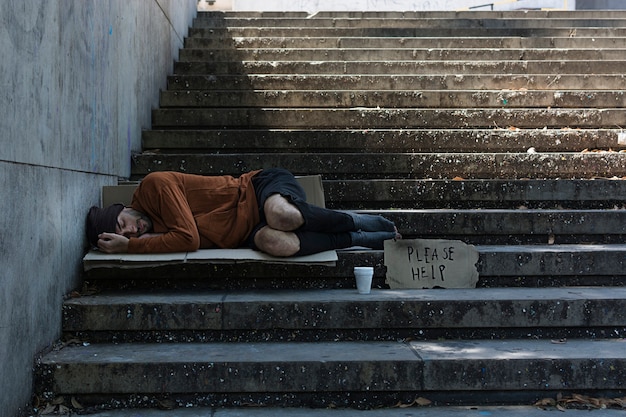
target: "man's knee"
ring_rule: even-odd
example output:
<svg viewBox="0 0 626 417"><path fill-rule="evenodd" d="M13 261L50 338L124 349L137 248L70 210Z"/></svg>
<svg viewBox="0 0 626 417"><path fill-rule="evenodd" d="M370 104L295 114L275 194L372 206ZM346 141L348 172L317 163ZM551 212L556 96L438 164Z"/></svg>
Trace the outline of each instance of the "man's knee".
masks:
<svg viewBox="0 0 626 417"><path fill-rule="evenodd" d="M298 228L304 224L304 220L302 215L296 206L291 203L284 197L279 194L274 194L266 200L264 207L264 211L267 222L271 228L282 231L292 231Z"/></svg>
<svg viewBox="0 0 626 417"><path fill-rule="evenodd" d="M298 252L300 248L300 243L298 238L294 233L281 231L274 229L269 226L264 226L254 235L254 245L260 250L270 255L282 257L291 256Z"/></svg>

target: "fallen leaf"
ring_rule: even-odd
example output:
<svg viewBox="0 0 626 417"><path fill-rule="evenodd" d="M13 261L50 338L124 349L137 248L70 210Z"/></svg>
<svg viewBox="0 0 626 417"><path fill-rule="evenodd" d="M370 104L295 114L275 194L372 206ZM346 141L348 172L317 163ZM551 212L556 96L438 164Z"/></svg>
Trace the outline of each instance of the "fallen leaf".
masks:
<svg viewBox="0 0 626 417"><path fill-rule="evenodd" d="M420 406L427 406L432 404L432 401L422 397L418 397L414 402L416 404Z"/></svg>
<svg viewBox="0 0 626 417"><path fill-rule="evenodd" d="M75 397L72 397L71 400L72 407L76 409L83 409L84 407L77 401Z"/></svg>
<svg viewBox="0 0 626 417"><path fill-rule="evenodd" d="M453 181L463 181L464 179L464 178L459 176L455 176L453 179Z"/></svg>
<svg viewBox="0 0 626 417"><path fill-rule="evenodd" d="M545 398L538 401L533 405L541 407L544 406L554 406L556 405L556 401L554 399L550 398Z"/></svg>
<svg viewBox="0 0 626 417"><path fill-rule="evenodd" d="M50 403L46 405L46 406L40 413L40 415L48 415L52 414L56 412L56 405L50 404Z"/></svg>
<svg viewBox="0 0 626 417"><path fill-rule="evenodd" d="M54 398L51 403L52 404L56 405L63 404L65 400L63 396L59 396L55 398Z"/></svg>
<svg viewBox="0 0 626 417"><path fill-rule="evenodd" d="M158 408L164 410L170 410L175 408L176 407L176 403L175 401L170 399L165 399L167 400L159 400L158 403Z"/></svg>

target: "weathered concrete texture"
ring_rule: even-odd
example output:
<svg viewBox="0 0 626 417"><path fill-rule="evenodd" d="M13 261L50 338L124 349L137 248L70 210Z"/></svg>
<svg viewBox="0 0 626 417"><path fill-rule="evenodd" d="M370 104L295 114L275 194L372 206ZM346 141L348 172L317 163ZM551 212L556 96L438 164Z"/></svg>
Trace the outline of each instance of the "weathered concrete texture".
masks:
<svg viewBox="0 0 626 417"><path fill-rule="evenodd" d="M252 38L240 37L201 37L201 32L195 32L196 36L191 36L185 39L185 48L209 48L215 51L229 50L233 53L235 48L253 49L260 48L316 48L328 50L335 48L411 48L517 48L523 49L532 48L622 48L626 47L626 38L616 37L582 38L576 37L552 37L534 38L512 37L450 37L442 38L430 37L416 38L374 37L368 38L365 45L362 38L340 37L309 37L305 38L295 37Z"/></svg>
<svg viewBox="0 0 626 417"><path fill-rule="evenodd" d="M570 10L553 9L533 10L486 10L482 9L462 10L399 10L369 10L365 8L352 10L321 10L313 14L304 11L242 10L199 11L197 18L219 18L223 19L232 18L330 18L386 18L395 19L406 18L410 19L433 18L445 18L449 19L456 18L488 19L505 18L523 19L560 18L570 18L574 15L580 18L601 19L612 18L610 19L623 18L626 14L622 8L616 7L609 9L602 7L585 7L586 10L578 10L574 13ZM613 2L617 4L621 0L590 0L596 3ZM578 0L585 3L585 0Z"/></svg>
<svg viewBox="0 0 626 417"><path fill-rule="evenodd" d="M180 265L131 267L112 269L108 266L96 266L88 271L87 277L92 284L107 288L140 288L144 289L165 288L242 289L276 289L329 288L336 289L355 288L353 266L374 266L374 288L386 288L384 281L386 271L383 260L383 251L361 250L338 250L338 261L336 267L269 264L217 264L209 265L201 263ZM506 246L476 246L480 255L478 265L480 276L478 286L483 288L498 287L543 286L547 287L580 286L624 285L623 271L625 267L626 249L624 245L554 245L545 244L550 237L542 234L543 244L523 246L512 246L510 237L505 234Z"/></svg>
<svg viewBox="0 0 626 417"><path fill-rule="evenodd" d="M583 209L588 208L623 208L623 201L621 196L626 195L626 182L618 180L570 180L564 179L540 180L389 180L328 180L323 183L327 207L347 209L351 208L368 209L417 208L458 208L462 209L473 208L553 208Z"/></svg>
<svg viewBox="0 0 626 417"><path fill-rule="evenodd" d="M604 129L555 129L486 129L434 129L430 130L416 129L344 129L295 130L283 129L182 130L149 130L142 133L144 152L191 153L264 153L283 152L332 153L344 152L357 153L394 152L426 153L433 152L527 152L531 149L537 152L581 152L585 150L626 150L626 143L621 143L619 131Z"/></svg>
<svg viewBox="0 0 626 417"><path fill-rule="evenodd" d="M3 392L0 413L4 417L14 417L19 407L24 407L30 399L34 358L37 352L49 346L58 337L61 318L59 308L67 291L78 284L81 255L83 251L83 235L77 216L83 213L85 199L97 199L97 193L93 184L99 183L97 177L65 170L2 162L0 167L4 196L0 201L0 210L3 214L0 218L0 255L3 272L0 279L2 290L0 294L0 338L5 341L0 344L0 385Z"/></svg>
<svg viewBox="0 0 626 417"><path fill-rule="evenodd" d="M215 64L202 62L186 63L176 62L175 67L175 75L168 78L168 90L200 90L223 89L244 90L248 89L269 90L304 90L308 89L319 90L328 89L328 85L339 85L342 89L371 90L430 90L434 89L447 90L469 89L532 90L586 89L591 90L610 90L623 85L626 78L623 74L582 75L578 74L490 74L486 75L476 74L453 75L447 74L437 74L438 70L434 69L435 74L412 75L408 74L374 75L344 74L311 74L307 75L287 74L278 75L268 74L228 75L200 75L204 73L212 73L215 69ZM450 68L450 72L459 72L458 69ZM236 74L239 69L233 68Z"/></svg>
<svg viewBox="0 0 626 417"><path fill-rule="evenodd" d="M338 290L314 290L219 292L162 291L147 295L122 293L104 294L65 301L63 327L65 331L131 331L224 330L244 330L249 331L279 329L305 330L364 329L428 329L463 328L470 334L469 329L486 328L550 328L603 327L609 323L615 327L626 327L626 288L579 287L575 288L513 288L425 290L375 290L368 296L359 295L354 289ZM601 315L591 313L601 311Z"/></svg>
<svg viewBox="0 0 626 417"><path fill-rule="evenodd" d="M539 407L526 406L508 407L482 406L478 407L427 407L421 408L417 406L408 408L401 407L356 411L352 409L318 409L296 408L264 408L260 407L228 409L198 408L179 408L165 411L156 409L107 411L99 412L92 415L94 417L352 417L356 416L361 417L482 417L486 416L497 417L544 417L554 415ZM592 414L604 417L623 417L623 410L615 409L606 409ZM583 410L569 409L564 415L568 417L589 417L590 410Z"/></svg>
<svg viewBox="0 0 626 417"><path fill-rule="evenodd" d="M341 18L315 16L311 18L272 18L258 17L253 19L230 17L232 18L208 17L202 14L193 21L194 28L243 27L268 28L363 28L367 29L374 28L431 29L444 27L451 29L481 28L490 29L537 29L580 28L600 28L604 27L613 28L626 26L623 12L615 18L604 18L574 17L575 16L545 19L519 18L512 17L506 18L485 18L441 17L434 18L430 16L419 18L404 17L403 19L395 19L371 17L357 18L339 17Z"/></svg>
<svg viewBox="0 0 626 417"><path fill-rule="evenodd" d="M618 126L623 118L623 110L619 108L599 109L521 109L517 108L507 109L479 108L464 109L374 108L353 108L345 109L329 108L325 109L313 108L296 109L284 108L257 109L253 108L239 109L235 108L205 109L160 108L153 110L153 127L158 128L172 127L203 128L239 128L244 125L253 128L305 128L312 125L322 128L334 129L415 128L478 128L501 127L536 128L597 128Z"/></svg>
<svg viewBox="0 0 626 417"><path fill-rule="evenodd" d="M0 177L2 181L0 244L3 270L0 300L0 366L1 417L13 417L31 398L32 366L35 355L52 344L59 335L61 296L79 283L80 263L84 248L84 217L89 206L98 203L101 186L115 182L118 177L130 175L129 153L140 148L140 131L150 123L150 108L157 102L158 94L195 11L195 0L158 0L135 2L108 2L86 3L81 1L49 2L0 0L0 85L4 86L0 99L0 132Z"/></svg>
<svg viewBox="0 0 626 417"><path fill-rule="evenodd" d="M598 153L453 153L355 153L309 154L287 153L257 154L164 154L147 152L133 156L133 176L142 177L150 172L172 170L207 175L219 175L224 174L239 175L250 170L280 166L298 175L320 174L326 179L380 179L384 178L443 179L463 178L468 179L538 179L551 178L581 179L626 177L626 166L623 153L610 152Z"/></svg>
<svg viewBox="0 0 626 417"><path fill-rule="evenodd" d="M207 61L230 61L271 60L278 61L282 60L299 61L365 61L369 60L402 61L416 60L427 61L449 61L468 60L481 61L514 60L573 60L577 59L586 60L621 60L624 56L624 51L617 49L535 49L511 49L489 48L472 49L464 48L430 48L410 49L406 48L398 49L386 48L383 53L378 49L355 48L349 49L338 48L334 49L238 49L234 51L226 50L193 49L193 46L189 46L180 52L180 62Z"/></svg>
<svg viewBox="0 0 626 417"><path fill-rule="evenodd" d="M623 340L586 341L573 339L561 344L545 340L486 341L378 342L281 343L236 344L210 343L139 344L109 344L69 347L46 356L42 366L53 382L52 387L55 394L126 393L132 394L257 392L294 393L341 391L346 392L363 391L376 392L399 391L478 391L535 390L539 391L560 390L572 392L578 389L622 390L626 359Z"/></svg>
<svg viewBox="0 0 626 417"><path fill-rule="evenodd" d="M571 27L559 28L481 28L477 27L469 28L394 28L320 28L264 28L246 27L214 28L209 27L205 28L195 28L190 32L190 36L257 37L293 37L300 36L321 37L326 36L331 37L368 37L372 36L379 37L458 37L460 32L469 37L481 36L490 37L510 37L514 36L527 37L623 37L626 32L626 28L616 27L601 28L585 27L575 29Z"/></svg>
<svg viewBox="0 0 626 417"><path fill-rule="evenodd" d="M302 90L298 91L241 91L225 95L217 91L167 91L161 93L160 106L167 107L279 107L305 108L334 106L335 108L350 107L376 107L383 104L388 108L416 107L423 108L465 108L469 107L498 108L546 108L550 107L569 108L592 107L598 108L622 107L626 106L626 94L622 92L549 91L527 90L522 92L494 90L490 91L463 91L431 90L427 92L411 90L379 91L359 90L343 91L339 90L327 91Z"/></svg>
<svg viewBox="0 0 626 417"><path fill-rule="evenodd" d="M438 61L384 61L354 62L332 61L309 62L301 61L272 61L214 62L198 64L206 73L217 75L240 74L378 74L396 74L400 75L423 74L429 75L440 74L551 74L587 74L591 73L608 74L623 74L619 70L619 66L623 66L625 61L621 59L602 61L529 61L480 61L470 62Z"/></svg>

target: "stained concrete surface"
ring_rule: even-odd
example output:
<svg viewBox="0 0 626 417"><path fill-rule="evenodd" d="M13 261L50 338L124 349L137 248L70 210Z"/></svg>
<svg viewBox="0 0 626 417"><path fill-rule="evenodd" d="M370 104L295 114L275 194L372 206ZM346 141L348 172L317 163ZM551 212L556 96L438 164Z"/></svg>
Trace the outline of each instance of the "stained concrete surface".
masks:
<svg viewBox="0 0 626 417"><path fill-rule="evenodd" d="M150 111L158 102L158 91L164 85L196 9L196 0L172 0L84 2L76 1L53 2L0 0L0 112L0 196L0 254L2 269L0 288L0 417L13 417L30 402L33 364L36 354L52 345L59 336L63 295L78 285L84 246L84 216L91 205L99 203L99 191L103 185L116 183L118 178L129 176L131 151L140 149L141 129L150 125Z"/></svg>
<svg viewBox="0 0 626 417"><path fill-rule="evenodd" d="M450 407L400 408L373 410L363 410L303 409L283 409L251 407L250 409L198 409L194 408L169 410L136 410L110 411L93 414L92 417L228 417L378 417L549 417L553 416L574 417L584 416L589 417L624 417L624 410L609 410L605 409L592 411L584 410L574 410L558 411L554 408L545 410L537 407L526 406L518 407Z"/></svg>

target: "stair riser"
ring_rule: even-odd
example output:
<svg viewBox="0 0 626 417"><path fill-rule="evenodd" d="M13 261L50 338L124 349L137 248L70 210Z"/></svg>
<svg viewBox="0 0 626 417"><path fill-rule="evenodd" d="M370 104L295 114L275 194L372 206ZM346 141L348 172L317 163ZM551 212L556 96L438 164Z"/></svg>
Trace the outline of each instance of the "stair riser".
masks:
<svg viewBox="0 0 626 417"><path fill-rule="evenodd" d="M267 61L344 61L355 62L378 61L457 61L461 60L474 61L518 61L543 60L547 61L560 60L587 60L591 61L606 60L622 60L626 51L619 49L508 49L437 49L433 48L421 49L288 49L218 50L186 48L180 51L179 62L195 62L199 61L214 62Z"/></svg>
<svg viewBox="0 0 626 417"><path fill-rule="evenodd" d="M582 108L606 108L626 106L626 95L623 91L615 92L580 91L559 91L555 92L537 91L515 92L511 91L353 91L281 91L236 91L226 94L222 91L168 91L160 93L160 107L214 107L254 107L295 108L325 107L334 108L368 107L375 108L382 103L390 103L386 108L469 108L473 107L492 108Z"/></svg>
<svg viewBox="0 0 626 417"><path fill-rule="evenodd" d="M589 61L522 61L518 59L507 61L473 61L468 63L451 61L377 61L365 62L331 61L308 62L304 61L247 61L215 62L211 61L198 64L181 62L177 65L177 69L186 65L200 73L209 74L209 80L213 76L220 75L249 74L279 74L292 76L296 74L393 75L438 75L461 74L454 77L460 78L464 75L477 74L483 75L488 74L517 74L521 75L534 74L559 74L551 77L558 79L558 75L575 74L583 77L579 74L608 74L623 75L622 67L626 64L625 60ZM623 83L613 88L623 89Z"/></svg>
<svg viewBox="0 0 626 417"><path fill-rule="evenodd" d="M203 264L188 263L183 267L179 264L158 268L151 267L127 269L96 268L88 271L86 277L104 287L119 288L189 288L236 289L264 288L269 289L304 288L355 289L353 266L374 266L373 288L386 288L383 251L349 252L338 251L339 259L335 267L269 264L216 264L208 268ZM478 246L479 258L477 265L479 280L477 284L479 288L513 287L606 286L626 286L626 264L626 248L620 247L605 251L588 247L581 249L551 245L526 248L518 246L508 250Z"/></svg>
<svg viewBox="0 0 626 417"><path fill-rule="evenodd" d="M400 130L396 129L380 130L373 129L361 130L243 130L239 129L227 130L158 130L144 131L142 135L143 148L148 152L155 149L170 153L279 153L283 152L326 153L400 153L404 152L415 153L448 152L454 153L477 152L501 152L524 153L533 148L538 152L580 152L586 150L626 150L626 142L620 135L620 130L587 129L583 130L571 129L548 130L540 129L492 129L482 129Z"/></svg>
<svg viewBox="0 0 626 417"><path fill-rule="evenodd" d="M275 154L208 155L204 154L145 154L134 156L133 161L132 176L140 177L154 171L180 170L184 172L206 175L238 175L256 169L275 167L282 167L291 171L297 175L311 175L320 174L326 179L370 179L379 178L430 179L434 178L453 179L459 177L467 179L485 178L496 179L540 178L609 178L626 176L626 167L623 162L623 153L521 154L371 154L319 154L315 155L279 153Z"/></svg>
<svg viewBox="0 0 626 417"><path fill-rule="evenodd" d="M539 350L532 351L536 345L527 341L513 341L504 345L500 342L463 342L433 343L429 342L352 344L332 343L295 346L280 344L266 348L258 344L241 345L223 344L184 344L167 350L166 345L158 345L157 351L150 345L135 345L129 348L123 345L109 345L106 352L99 348L81 347L54 355L42 365L42 372L49 375L56 395L113 393L121 394L264 392L269 393L344 392L359 391L380 392L419 391L425 394L431 391L473 391L485 395L490 391L518 390L522 391L553 390L574 391L591 387L598 390L621 390L626 362L611 351L619 341L595 342L591 351L588 343L581 346L573 341L564 345L552 345L547 340ZM71 352L74 357L66 361L65 356ZM152 358L149 362L141 361L143 357ZM359 345L362 350L355 361Z"/></svg>
<svg viewBox="0 0 626 417"><path fill-rule="evenodd" d="M533 75L518 74L514 75L499 74L491 75L469 74L457 75L307 75L283 75L211 75L207 76L197 75L176 75L168 78L168 91L211 90L274 90L278 91L301 90L315 90L328 91L330 85L345 90L364 90L368 91L403 90L429 91L436 90L539 90L558 91L579 89L584 90L601 90L622 91L626 85L626 78L622 75L598 75L594 76L537 74ZM198 74L205 70L213 72L213 64L193 63L178 63L175 70L179 74Z"/></svg>
<svg viewBox="0 0 626 417"><path fill-rule="evenodd" d="M377 208L381 209L404 208L409 209L430 208L434 209L455 208L461 209L476 208L502 208L519 209L523 207L552 209L563 208L575 209L606 208L624 208L623 197L626 193L626 183L622 181L583 181L558 179L556 180L531 180L509 181L486 180L482 181L405 180L324 181L324 188L327 207L343 209L370 209Z"/></svg>
<svg viewBox="0 0 626 417"><path fill-rule="evenodd" d="M462 329L469 334L475 329L527 329L531 333L542 328L604 328L609 322L613 328L626 327L626 294L618 288L611 289L613 300L605 294L601 300L587 298L594 290L571 289L569 297L556 298L549 295L563 295L559 290L544 289L536 294L532 291L525 292L526 300L507 297L498 290L473 290L485 293L483 297L467 297L467 290L449 290L443 297L428 290L403 292L405 299L391 296L387 291L374 291L371 296L359 299L354 290L333 293L311 291L320 296L321 300L281 292L255 296L246 293L193 295L187 293L172 295L165 293L139 299L135 297L99 297L108 301L105 305L89 298L65 304L63 311L63 331L177 331L210 330L263 332L278 329L299 331L314 330L320 331L383 329L412 329L417 334L426 329ZM594 315L593 311L602 311L602 315ZM412 293L418 297L408 297Z"/></svg>
<svg viewBox="0 0 626 417"><path fill-rule="evenodd" d="M158 128L172 127L239 128L246 126L253 128L307 128L314 125L322 129L365 129L388 128L398 129L425 128L433 129L490 128L541 128L545 127L558 128L613 128L623 122L624 114L623 109L429 109L380 109L372 108L350 109L274 109L270 108L264 109L200 109L157 109L152 111L153 127Z"/></svg>
<svg viewBox="0 0 626 417"><path fill-rule="evenodd" d="M562 18L540 19L524 18L520 19L512 18L477 19L453 17L425 18L384 19L376 18L322 18L318 17L310 19L306 18L265 18L245 19L229 18L225 19L217 18L197 17L193 23L193 27L197 29L206 28L210 29L219 28L227 28L232 29L243 28L362 28L366 30L377 28L391 29L395 28L406 29L439 29L443 27L450 29L472 29L476 28L491 29L534 29L579 28L617 28L626 26L626 18Z"/></svg>
<svg viewBox="0 0 626 417"><path fill-rule="evenodd" d="M330 50L336 48L435 48L500 48L504 49L515 48L519 49L540 48L554 48L567 49L588 48L595 49L626 48L626 38L620 37L588 39L590 38L564 37L525 38L517 37L483 38L479 37L473 38L462 37L452 38L446 38L424 37L420 38L374 37L338 37L334 38L324 37L317 38L283 37L255 38L234 38L230 37L220 38L214 36L206 37L196 37L185 38L185 48L209 48L215 51L243 48L318 48L324 50Z"/></svg>
<svg viewBox="0 0 626 417"><path fill-rule="evenodd" d="M613 38L626 36L626 28L614 28L610 27L604 28L581 27L577 28L568 27L556 28L481 28L477 27L467 28L447 28L443 27L425 28L334 28L330 27L288 28L257 28L253 27L231 28L191 28L188 37L203 37L234 38L247 37L251 38L274 37L326 37L330 38L343 37L405 37L409 38L416 37L451 37L455 38L462 37L493 37L497 38L508 37L537 37L541 38L550 37L582 37L586 38L603 37Z"/></svg>

